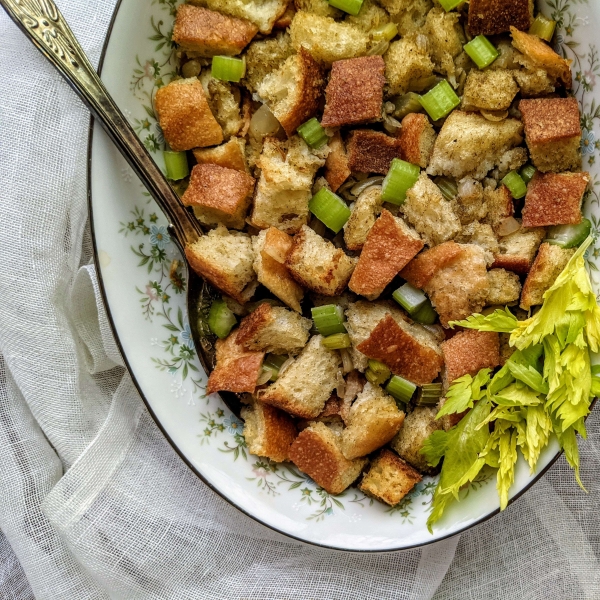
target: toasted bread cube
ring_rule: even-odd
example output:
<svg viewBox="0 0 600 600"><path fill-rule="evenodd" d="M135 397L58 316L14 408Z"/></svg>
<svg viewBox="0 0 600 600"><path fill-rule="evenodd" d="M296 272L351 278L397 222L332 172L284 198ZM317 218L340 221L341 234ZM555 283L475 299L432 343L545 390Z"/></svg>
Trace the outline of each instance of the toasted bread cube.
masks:
<svg viewBox="0 0 600 600"><path fill-rule="evenodd" d="M286 260L286 265L293 277L303 286L315 292L330 296L335 296L342 293L346 287L356 265L357 259L347 256L342 249L337 248L329 241L319 235L307 226L303 226L299 233L294 236L292 249Z"/></svg>
<svg viewBox="0 0 600 600"><path fill-rule="evenodd" d="M384 75L385 64L381 56L368 56L337 61L333 63L329 80L326 90L326 103L321 123L322 127L332 127L365 123L380 120L383 98Z"/></svg>
<svg viewBox="0 0 600 600"><path fill-rule="evenodd" d="M312 321L296 313L281 307L274 307L267 303L263 303L241 321L238 332L237 342L248 350L261 351L277 354L289 354L296 355L306 345L312 325Z"/></svg>
<svg viewBox="0 0 600 600"><path fill-rule="evenodd" d="M344 143L338 130L330 139L328 145L330 150L325 163L325 178L332 192L336 192L339 188L347 179L351 174L348 162L348 157Z"/></svg>
<svg viewBox="0 0 600 600"><path fill-rule="evenodd" d="M410 90L421 91L433 74L434 65L425 47L417 43L416 35L410 35L391 43L388 50L384 55L385 69L385 75L389 88L390 94L396 95L405 93Z"/></svg>
<svg viewBox="0 0 600 600"><path fill-rule="evenodd" d="M344 15L343 11L336 8L329 4L328 0L294 0L294 4L297 11L303 11L315 14L315 15L338 18Z"/></svg>
<svg viewBox="0 0 600 600"><path fill-rule="evenodd" d="M447 118L436 140L427 173L431 175L445 175L460 179L467 176L482 180L492 168L497 165L506 151L522 143L522 126L520 121L510 118L497 122L491 122L479 114L455 110Z"/></svg>
<svg viewBox="0 0 600 600"><path fill-rule="evenodd" d="M237 342L237 329L230 333L228 337L222 340L216 340L216 364L208 379L207 386L207 393L222 391L254 393L261 370L265 353L247 350Z"/></svg>
<svg viewBox="0 0 600 600"><path fill-rule="evenodd" d="M325 83L322 69L307 50L301 47L297 54L289 56L277 70L265 76L257 88L258 95L265 100L270 109L288 135L292 136L298 127L313 116L318 108L320 99L322 95Z"/></svg>
<svg viewBox="0 0 600 600"><path fill-rule="evenodd" d="M253 295L257 285L253 264L255 257L250 236L244 233L229 231L220 224L217 228L200 237L196 242L187 246L185 250L186 257L191 268L220 290L242 304L248 301Z"/></svg>
<svg viewBox="0 0 600 600"><path fill-rule="evenodd" d="M348 138L348 143L347 147L348 155L348 163L351 171L356 172L386 174L389 170L391 161L395 158L403 158L400 140L389 136L381 132L365 129L360 129L351 132Z"/></svg>
<svg viewBox="0 0 600 600"><path fill-rule="evenodd" d="M512 73L521 93L521 97L526 98L537 97L550 94L554 92L558 83L557 79L549 74L545 69L537 65L525 55L516 52L513 61L521 67L512 71Z"/></svg>
<svg viewBox="0 0 600 600"><path fill-rule="evenodd" d="M273 25L273 29L281 29L285 30L290 26L293 19L296 13L296 9L294 5L293 0L288 0L288 4L286 10Z"/></svg>
<svg viewBox="0 0 600 600"><path fill-rule="evenodd" d="M582 131L581 131L579 106L576 97L564 98L538 99L522 100L519 104L519 109L522 113L527 145L533 162L537 169L542 172L552 171L557 172L580 169L581 165L580 147Z"/></svg>
<svg viewBox="0 0 600 600"><path fill-rule="evenodd" d="M533 20L533 11L534 5L533 0L471 0L469 4L468 19L468 27L470 34L474 36L482 34L487 35L493 35L510 31L512 26L522 31L529 29Z"/></svg>
<svg viewBox="0 0 600 600"><path fill-rule="evenodd" d="M244 172L211 164L197 164L192 170L189 185L181 198L183 205L194 207L194 212L199 221L205 224L222 224L230 228L243 229L245 225L246 212L250 204L254 185L254 179Z"/></svg>
<svg viewBox="0 0 600 600"><path fill-rule="evenodd" d="M312 338L292 364L281 374L275 382L259 393L260 400L303 418L314 418L320 414L333 389L338 385L340 376L340 359L338 351L328 350L322 343L323 337L318 335Z"/></svg>
<svg viewBox="0 0 600 600"><path fill-rule="evenodd" d="M463 247L453 241L448 241L432 248L426 250L417 256L400 272L400 276L419 289L423 289L437 272L445 267L455 260L463 251Z"/></svg>
<svg viewBox="0 0 600 600"><path fill-rule="evenodd" d="M553 244L543 243L540 247L538 253L525 281L522 292L520 306L524 310L528 310L533 306L542 304L544 294L554 283L559 274L562 272L568 262L575 252L575 249L563 249L558 246Z"/></svg>
<svg viewBox="0 0 600 600"><path fill-rule="evenodd" d="M399 140L398 139L401 152L401 158L406 161L420 166L422 168L427 168L434 146L436 135L432 125L427 116L421 113L410 113L403 118L401 125Z"/></svg>
<svg viewBox="0 0 600 600"><path fill-rule="evenodd" d="M217 121L222 128L224 139L228 139L232 136L239 135L244 135L240 132L244 126L244 121L240 109L240 102L241 98L239 89L230 83L213 78L210 71L207 69L202 72L200 79L205 91L210 108Z"/></svg>
<svg viewBox="0 0 600 600"><path fill-rule="evenodd" d="M352 209L350 217L344 226L344 239L346 246L349 250L361 250L369 233L382 209L381 186L370 186L359 195Z"/></svg>
<svg viewBox="0 0 600 600"><path fill-rule="evenodd" d="M290 448L289 457L296 466L330 494L340 494L356 480L367 463L367 458L361 458L350 461L343 456L340 447L340 435L323 423L314 422L300 433Z"/></svg>
<svg viewBox="0 0 600 600"><path fill-rule="evenodd" d="M212 148L194 149L193 154L198 164L208 164L217 165L229 169L234 169L243 172L248 172L248 169L245 156L245 147L246 143L243 138L233 137L224 144Z"/></svg>
<svg viewBox="0 0 600 600"><path fill-rule="evenodd" d="M377 499L391 506L397 505L422 479L420 474L392 451L383 449L370 465L369 469L359 484L359 489L369 496Z"/></svg>
<svg viewBox="0 0 600 600"><path fill-rule="evenodd" d="M521 294L521 284L517 274L503 269L494 268L488 271L488 293L486 301L486 305L491 306L502 306L515 304L518 301Z"/></svg>
<svg viewBox="0 0 600 600"><path fill-rule="evenodd" d="M442 429L442 424L440 420L436 420L437 408L424 406L417 406L412 412L408 414L400 431L391 442L391 446L400 456L403 459L419 471L425 473L432 473L436 470L429 466L425 458L421 452L425 440L435 431Z"/></svg>
<svg viewBox="0 0 600 600"><path fill-rule="evenodd" d="M546 234L545 228L537 228L529 229L521 228L521 229L509 235L499 238L500 253L495 256L495 260L492 266L495 268L501 268L521 274L525 274L529 272L538 249Z"/></svg>
<svg viewBox="0 0 600 600"><path fill-rule="evenodd" d="M270 73L279 68L294 51L291 44L291 39L289 34L281 32L277 36L265 39L253 41L248 47L245 53L246 71L241 83L249 90L254 93L264 78Z"/></svg>
<svg viewBox="0 0 600 600"><path fill-rule="evenodd" d="M441 347L443 352L445 365L444 380L446 388L458 378L467 375L475 376L479 370L486 368L493 369L499 365L499 333L473 330L466 330L459 332L451 338L441 343Z"/></svg>
<svg viewBox="0 0 600 600"><path fill-rule="evenodd" d="M337 22L332 18L302 11L298 11L291 24L290 31L293 46L298 52L303 46L318 61L327 65L340 60L363 56L366 52L369 38L366 34L356 27L346 22Z"/></svg>
<svg viewBox="0 0 600 600"><path fill-rule="evenodd" d="M406 200L401 208L408 223L413 226L429 246L434 246L442 243L456 236L461 231L461 224L452 207L451 203L444 198L440 190L423 171L419 179L414 186L407 191Z"/></svg>
<svg viewBox="0 0 600 600"><path fill-rule="evenodd" d="M398 26L399 32L402 37L414 32L420 31L425 23L426 16L433 5L431 0L378 0L381 5L388 11L392 19Z"/></svg>
<svg viewBox="0 0 600 600"><path fill-rule="evenodd" d="M262 457L266 457L275 462L281 462L289 460L289 449L297 434L297 430L293 420L284 412L267 404L256 401L250 406L242 408L241 415L244 422L243 433L248 450L252 454Z"/></svg>
<svg viewBox="0 0 600 600"><path fill-rule="evenodd" d="M292 238L285 233L272 227L263 231L253 238L253 249L255 254L254 269L257 275L258 281L292 309L300 313L301 309L300 303L304 294L303 290L292 277L285 265L285 259L292 246Z"/></svg>
<svg viewBox="0 0 600 600"><path fill-rule="evenodd" d="M227 16L211 10L182 3L178 8L172 35L172 40L180 46L183 50L195 52L198 56L211 57L217 55L226 55L233 56L239 54L252 39L259 29L248 21Z"/></svg>
<svg viewBox="0 0 600 600"><path fill-rule="evenodd" d="M342 431L341 448L345 457L350 460L369 454L389 442L396 434L404 422L405 414L399 410L395 400L380 388L367 382L350 409L346 428Z"/></svg>
<svg viewBox="0 0 600 600"><path fill-rule="evenodd" d="M446 328L450 321L463 319L474 313L481 311L485 304L488 289L487 266L485 251L479 246L472 244L461 245L463 250L459 256L446 266L436 272L423 289L428 294L433 305L439 315L441 324Z"/></svg>
<svg viewBox="0 0 600 600"><path fill-rule="evenodd" d="M586 172L578 173L537 173L528 185L524 206L522 211L523 227L540 227L552 225L571 224L581 223L581 207L583 196L590 181L590 175Z"/></svg>
<svg viewBox="0 0 600 600"><path fill-rule="evenodd" d="M423 247L424 243L416 232L407 226L401 218L395 217L388 211L384 209L368 234L363 249L349 283L350 290L371 300L378 298L385 288L400 271Z"/></svg>
<svg viewBox="0 0 600 600"><path fill-rule="evenodd" d="M511 71L505 69L499 70L488 70L482 71L474 69L469 72L466 80L462 102L462 109L467 110L503 111L508 109L519 90Z"/></svg>
<svg viewBox="0 0 600 600"><path fill-rule="evenodd" d="M435 7L427 13L424 32L428 39L428 47L432 58L437 70L447 75L450 80L454 83L456 70L454 59L457 56L463 51L463 46L459 32L462 33L459 23L459 16L458 12L446 12L442 7Z"/></svg>
<svg viewBox="0 0 600 600"><path fill-rule="evenodd" d="M173 151L185 151L194 148L220 144L223 140L223 131L213 115L210 108L202 85L197 78L175 80L156 92L155 105L160 125L164 135L165 139Z"/></svg>
<svg viewBox="0 0 600 600"><path fill-rule="evenodd" d="M490 225L495 232L507 217L512 217L514 213L514 206L512 196L510 192L506 186L502 185L495 189L488 187L484 188L483 193L484 202L486 207L486 215L483 221Z"/></svg>
<svg viewBox="0 0 600 600"><path fill-rule="evenodd" d="M475 221L464 227L459 235L455 239L456 242L462 244L474 244L480 246L485 252L486 263L490 265L494 262L494 257L499 251L499 246L498 241L490 225L480 223Z"/></svg>

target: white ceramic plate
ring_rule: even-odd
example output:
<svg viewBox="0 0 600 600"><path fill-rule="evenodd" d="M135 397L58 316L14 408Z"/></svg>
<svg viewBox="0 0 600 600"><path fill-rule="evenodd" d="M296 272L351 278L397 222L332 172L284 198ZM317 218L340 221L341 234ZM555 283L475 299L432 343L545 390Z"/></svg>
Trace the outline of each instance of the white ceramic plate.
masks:
<svg viewBox="0 0 600 600"><path fill-rule="evenodd" d="M290 465L276 465L248 453L241 433L243 424L232 415L217 395L205 396L206 377L194 352L185 305L185 269L180 266L174 275L170 275L172 260L181 259L166 230L166 219L100 128L95 125L91 141L90 190L97 265L110 318L134 381L159 426L186 463L209 485L239 509L268 526L287 535L313 544L353 551L380 551L405 549L449 537L497 513L499 504L494 478L483 479L464 492L462 501L450 507L431 535L425 526L436 481L428 477L394 509L370 500L354 487L334 498ZM130 0L118 4L105 51L101 78L160 165L163 143L150 98L157 87L169 82L173 67L170 33L177 0ZM595 160L598 149L595 130L600 113L600 96L596 87L600 72L600 62L593 38L600 24L600 6L590 0L546 0L543 11L559 22L558 50L574 61L575 90L582 105L584 167L593 173L593 187L586 199L586 213L592 220L596 234L600 215L598 170ZM540 457L537 475L530 476L523 460L518 463L512 499L524 492L556 460L558 448L554 440ZM600 251L596 246L588 253L595 286L600 278L596 264Z"/></svg>

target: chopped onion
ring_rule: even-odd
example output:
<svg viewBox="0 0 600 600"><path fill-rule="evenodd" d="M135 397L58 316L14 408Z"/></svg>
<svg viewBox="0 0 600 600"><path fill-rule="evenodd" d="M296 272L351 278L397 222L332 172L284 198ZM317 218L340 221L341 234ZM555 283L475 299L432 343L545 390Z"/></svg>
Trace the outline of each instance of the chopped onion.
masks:
<svg viewBox="0 0 600 600"><path fill-rule="evenodd" d="M386 101L384 104L384 109L387 114L392 114L396 109L396 107L394 103L390 101Z"/></svg>
<svg viewBox="0 0 600 600"><path fill-rule="evenodd" d="M384 177L382 176L375 176L355 184L350 190L350 194L354 196L358 196L368 188L374 185L381 185L383 181Z"/></svg>
<svg viewBox="0 0 600 600"><path fill-rule="evenodd" d="M375 44L368 50L367 55L372 56L379 55L383 55L388 50L390 43L385 40L380 40Z"/></svg>
<svg viewBox="0 0 600 600"><path fill-rule="evenodd" d="M464 198L469 198L480 195L481 191L481 187L475 179L469 178L465 178L460 180L457 187L458 195Z"/></svg>
<svg viewBox="0 0 600 600"><path fill-rule="evenodd" d="M383 127L389 134L395 135L399 131L401 127L401 123L396 119L386 114L384 117L384 122Z"/></svg>
<svg viewBox="0 0 600 600"><path fill-rule="evenodd" d="M341 373L338 370L337 379L336 392L338 397L343 398L346 392L346 382Z"/></svg>
<svg viewBox="0 0 600 600"><path fill-rule="evenodd" d="M416 38L416 44L419 49L419 50L427 52L428 48L428 39L426 35L422 34L418 34Z"/></svg>
<svg viewBox="0 0 600 600"><path fill-rule="evenodd" d="M502 111L495 111L481 110L481 115L489 121L494 122L499 122L507 118L508 114L508 110Z"/></svg>
<svg viewBox="0 0 600 600"><path fill-rule="evenodd" d="M281 366L279 370L279 377L281 377L288 368L293 364L295 359L294 358L290 356Z"/></svg>
<svg viewBox="0 0 600 600"><path fill-rule="evenodd" d="M429 325L425 324L421 325L426 329L435 337L438 342L441 342L445 340L445 333L443 328L439 325Z"/></svg>
<svg viewBox="0 0 600 600"><path fill-rule="evenodd" d="M268 382L273 374L271 370L263 368L263 369L257 380L257 386L262 385Z"/></svg>
<svg viewBox="0 0 600 600"><path fill-rule="evenodd" d="M354 367L353 368L353 363L349 351L346 349L340 349L340 353L342 360L343 365L342 369L344 374L346 374L352 371Z"/></svg>
<svg viewBox="0 0 600 600"><path fill-rule="evenodd" d="M258 138L276 133L280 129L280 124L266 104L263 104L253 115L250 122L250 135Z"/></svg>
<svg viewBox="0 0 600 600"><path fill-rule="evenodd" d="M517 231L521 228L521 224L513 217L506 217L500 224L497 229L497 234L502 237L509 235Z"/></svg>

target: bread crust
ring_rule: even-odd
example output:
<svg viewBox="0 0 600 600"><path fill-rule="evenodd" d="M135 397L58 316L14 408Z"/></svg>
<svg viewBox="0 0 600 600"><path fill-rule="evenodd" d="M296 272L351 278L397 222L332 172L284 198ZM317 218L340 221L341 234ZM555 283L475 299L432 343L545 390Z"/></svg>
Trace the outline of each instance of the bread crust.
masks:
<svg viewBox="0 0 600 600"><path fill-rule="evenodd" d="M531 26L533 13L533 2L529 0L469 0L468 23L469 32L474 36L481 34L492 35L510 31L512 25L520 30L527 30Z"/></svg>
<svg viewBox="0 0 600 600"><path fill-rule="evenodd" d="M245 141L239 138L232 138L227 142L217 147L201 149L194 149L193 154L198 164L212 164L231 169L235 169L244 173L248 172L248 169L244 153Z"/></svg>
<svg viewBox="0 0 600 600"><path fill-rule="evenodd" d="M419 289L423 289L435 274L454 260L463 252L461 246L453 241L448 241L432 248L426 250L411 260L405 268L401 270L400 276Z"/></svg>
<svg viewBox="0 0 600 600"><path fill-rule="evenodd" d="M421 113L410 113L404 117L398 140L402 159L413 164L419 165L422 168L427 168L433 149L435 141L435 133L431 124L427 116Z"/></svg>
<svg viewBox="0 0 600 600"><path fill-rule="evenodd" d="M388 174L391 162L395 158L403 158L403 154L401 142L399 139L391 137L381 132L365 129L360 129L351 132L348 138L347 150L348 154L348 165L351 171L366 173Z"/></svg>
<svg viewBox="0 0 600 600"><path fill-rule="evenodd" d="M548 98L528 99L520 100L518 108L522 114L526 139L528 146L548 143L574 137L581 138L580 114L577 99L573 97L568 98Z"/></svg>
<svg viewBox="0 0 600 600"><path fill-rule="evenodd" d="M336 131L333 137L331 137L328 143L330 150L325 163L325 178L333 192L336 192L351 174L348 161L348 157L345 146L339 131Z"/></svg>
<svg viewBox="0 0 600 600"><path fill-rule="evenodd" d="M499 349L499 338L498 333L472 330L459 331L459 332L451 338L443 342L441 346L444 357L445 370L444 377L446 386L450 385L454 380L467 374L474 376L480 370L486 368L492 369L499 365L500 360Z"/></svg>

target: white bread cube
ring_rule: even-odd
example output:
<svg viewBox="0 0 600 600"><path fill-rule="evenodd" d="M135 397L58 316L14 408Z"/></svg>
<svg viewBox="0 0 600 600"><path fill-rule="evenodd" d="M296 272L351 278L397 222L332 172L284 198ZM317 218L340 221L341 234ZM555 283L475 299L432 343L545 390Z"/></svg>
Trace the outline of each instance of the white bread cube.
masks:
<svg viewBox="0 0 600 600"><path fill-rule="evenodd" d="M458 12L446 12L442 7L435 7L427 13L425 25L423 32L428 37L428 47L437 71L444 73L453 84L456 80L455 78L456 68L454 62L454 58L460 54L463 50L460 34L459 16Z"/></svg>
<svg viewBox="0 0 600 600"><path fill-rule="evenodd" d="M417 35L409 35L397 41L392 42L384 56L385 66L385 74L389 87L390 94L396 95L405 93L410 90L420 91L425 83L421 85L418 83L427 81L433 74L434 65L426 49L422 44L417 44Z"/></svg>
<svg viewBox="0 0 600 600"><path fill-rule="evenodd" d="M495 260L492 266L495 268L503 268L520 274L524 274L528 273L532 265L538 249L546 234L546 230L542 228L532 228L530 229L522 228L517 231L509 235L499 238L499 244L500 252L495 256Z"/></svg>
<svg viewBox="0 0 600 600"><path fill-rule="evenodd" d="M381 186L370 186L360 194L355 202L348 220L344 226L344 239L346 246L349 250L361 250L369 233L382 209Z"/></svg>
<svg viewBox="0 0 600 600"><path fill-rule="evenodd" d="M508 109L519 90L511 71L504 69L482 71L474 69L469 72L465 84L462 102L462 108L467 111L475 110L498 111L503 111Z"/></svg>
<svg viewBox="0 0 600 600"><path fill-rule="evenodd" d="M521 285L519 277L516 273L511 272L504 269L495 268L488 271L488 293L486 301L486 305L491 306L501 306L512 305L518 302L521 292Z"/></svg>
<svg viewBox="0 0 600 600"><path fill-rule="evenodd" d="M248 172L248 168L245 156L245 150L246 142L244 138L232 137L229 141L222 145L210 148L194 149L193 154L198 164L211 164L230 169L234 169L243 172Z"/></svg>
<svg viewBox="0 0 600 600"><path fill-rule="evenodd" d="M257 91L258 87L267 75L278 69L294 51L291 45L291 37L286 33L280 33L275 37L253 41L248 47L244 55L246 62L246 72L242 80L242 84L246 86L253 93Z"/></svg>

